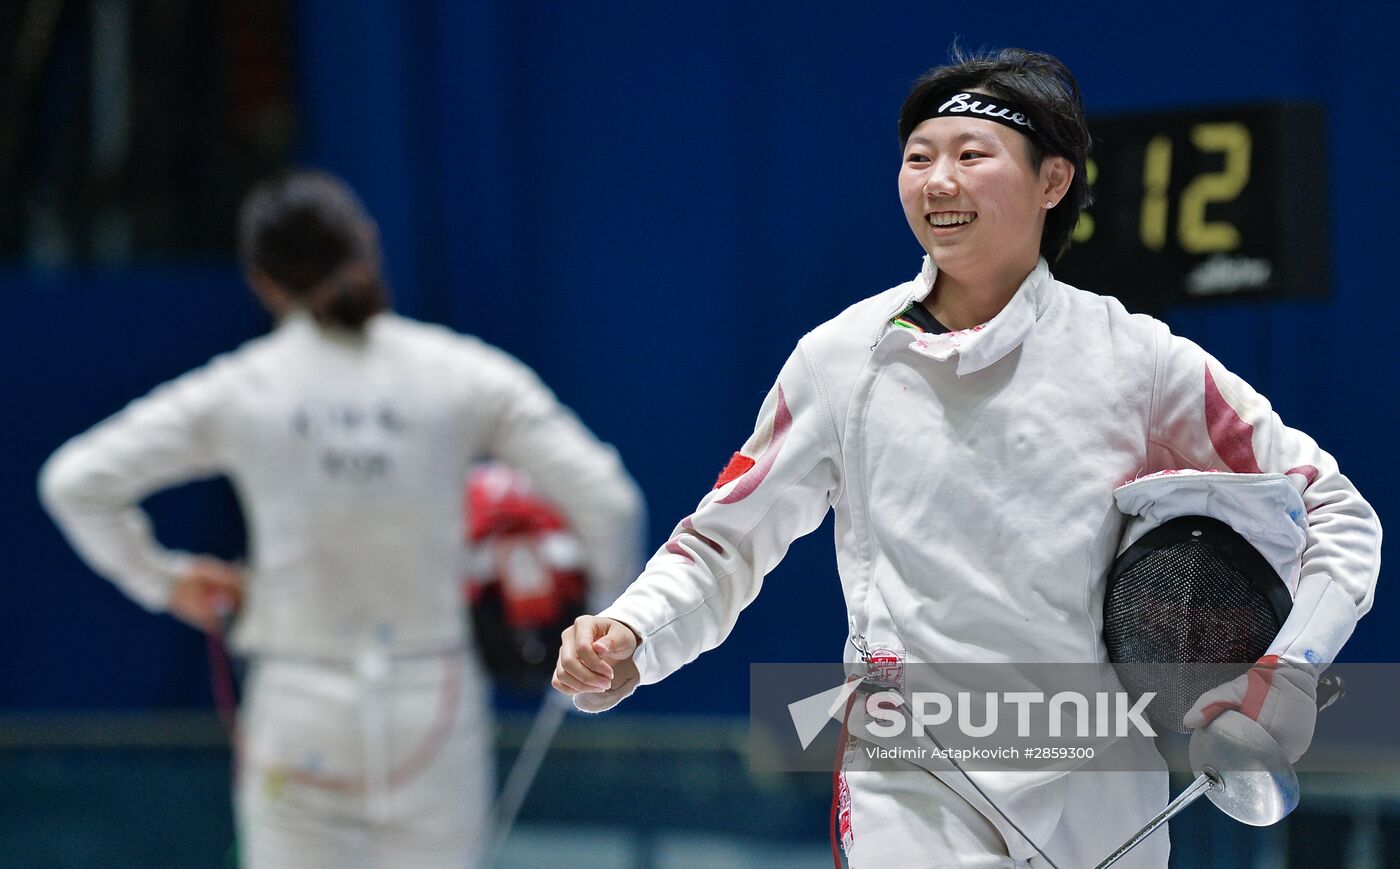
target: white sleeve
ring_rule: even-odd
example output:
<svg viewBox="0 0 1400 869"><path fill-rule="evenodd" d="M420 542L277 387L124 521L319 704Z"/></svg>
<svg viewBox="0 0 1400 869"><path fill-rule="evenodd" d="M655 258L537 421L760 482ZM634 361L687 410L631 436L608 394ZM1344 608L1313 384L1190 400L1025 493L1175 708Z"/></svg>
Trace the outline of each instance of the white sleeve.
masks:
<svg viewBox="0 0 1400 869"><path fill-rule="evenodd" d="M674 529L671 539L650 559L644 572L613 605L599 614L625 622L643 638L634 657L642 684L655 683L726 639L742 610L758 595L764 576L778 564L793 540L816 529L839 494L839 454L829 408L803 344L799 342L761 408L755 432L695 510Z"/></svg>
<svg viewBox="0 0 1400 869"><path fill-rule="evenodd" d="M589 586L591 612L610 603L639 569L644 528L644 503L641 492L624 467L615 449L595 437L525 365L501 352L499 375L495 380L498 404L489 446L492 455L527 474L544 496L562 509L582 545Z"/></svg>
<svg viewBox="0 0 1400 869"><path fill-rule="evenodd" d="M183 571L190 556L164 548L154 539L148 517L138 504L152 491L218 473L220 463L209 420L221 403L218 374L210 367L195 370L135 401L120 412L64 444L44 465L38 478L41 501L74 548L92 569L114 582L124 593L151 611L164 611L173 583Z"/></svg>
<svg viewBox="0 0 1400 869"><path fill-rule="evenodd" d="M1157 381L1154 396L1150 461L1161 468L1217 469L1243 473L1280 473L1288 475L1301 494L1307 517L1307 537L1293 610L1269 651L1291 661L1325 665L1332 662L1360 618L1371 606L1380 561L1381 529L1376 513L1338 468L1336 461L1304 433L1285 425L1266 399L1194 343L1170 334L1164 327L1159 331Z"/></svg>

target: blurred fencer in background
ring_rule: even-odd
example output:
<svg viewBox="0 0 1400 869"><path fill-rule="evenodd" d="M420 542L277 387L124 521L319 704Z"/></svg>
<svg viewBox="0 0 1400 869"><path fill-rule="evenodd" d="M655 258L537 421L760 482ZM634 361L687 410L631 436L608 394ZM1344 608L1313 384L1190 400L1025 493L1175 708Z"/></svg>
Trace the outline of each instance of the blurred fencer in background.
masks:
<svg viewBox="0 0 1400 869"><path fill-rule="evenodd" d="M240 251L249 285L278 321L275 330L158 388L62 446L42 468L42 501L85 561L147 609L169 613L208 633L232 624L231 644L251 662L239 721L236 808L241 859L246 866L470 866L480 862L494 781L487 686L462 613L462 494L474 459L491 455L528 473L542 494L560 506L582 545L582 562L598 602L635 574L641 531L642 497L613 449L597 440L522 363L479 340L394 314L381 273L377 227L351 189L328 173L304 170L281 174L251 192L240 214ZM158 544L139 502L156 490L219 474L231 479L244 510L249 538L246 565L167 549Z"/></svg>

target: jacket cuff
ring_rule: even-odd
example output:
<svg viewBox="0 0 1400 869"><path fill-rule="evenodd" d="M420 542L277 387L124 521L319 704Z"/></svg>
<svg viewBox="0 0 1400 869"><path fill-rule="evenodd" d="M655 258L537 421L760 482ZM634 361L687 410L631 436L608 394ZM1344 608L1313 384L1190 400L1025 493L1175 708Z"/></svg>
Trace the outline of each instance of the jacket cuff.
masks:
<svg viewBox="0 0 1400 869"><path fill-rule="evenodd" d="M149 571L137 576L122 577L115 582L127 596L152 613L164 613L168 611L170 597L176 583L187 571L194 556L186 552L166 551L157 556Z"/></svg>
<svg viewBox="0 0 1400 869"><path fill-rule="evenodd" d="M632 658L638 669L641 684L651 684L660 678L648 678L658 671L658 663L655 656L655 644L651 639L654 633L649 633L646 620L638 617L637 613L618 603L604 609L597 614L597 618L609 618L623 623L632 629L639 637L639 642Z"/></svg>
<svg viewBox="0 0 1400 869"><path fill-rule="evenodd" d="M1321 669L1332 663L1353 631L1358 619L1356 608L1351 596L1324 574L1313 574L1300 579L1290 614L1267 652L1295 664L1311 664Z"/></svg>

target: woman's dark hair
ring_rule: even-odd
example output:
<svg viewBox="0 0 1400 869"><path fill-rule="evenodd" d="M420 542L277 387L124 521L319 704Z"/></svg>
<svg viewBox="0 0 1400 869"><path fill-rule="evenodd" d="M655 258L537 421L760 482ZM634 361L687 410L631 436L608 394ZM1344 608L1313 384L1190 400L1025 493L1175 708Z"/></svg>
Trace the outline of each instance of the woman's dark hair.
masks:
<svg viewBox="0 0 1400 869"><path fill-rule="evenodd" d="M1032 168L1038 171L1047 155L1061 156L1074 164L1074 175L1066 196L1048 213L1040 247L1041 254L1052 264L1067 250L1080 213L1093 199L1087 182L1086 163L1091 147L1091 137L1085 120L1082 95L1074 76L1062 62L1049 54L1013 48L981 51L968 56L954 43L948 65L933 68L918 79L905 100L899 115L899 136L902 149L915 128L932 114L933 104L959 91L978 91L1009 102L1029 117L1036 133L1029 136Z"/></svg>
<svg viewBox="0 0 1400 869"><path fill-rule="evenodd" d="M353 191L342 180L319 170L292 170L260 183L244 200L239 218L239 249L245 268L258 270L306 307L320 324L360 330L372 315L388 308L388 292L380 271L376 226Z"/></svg>

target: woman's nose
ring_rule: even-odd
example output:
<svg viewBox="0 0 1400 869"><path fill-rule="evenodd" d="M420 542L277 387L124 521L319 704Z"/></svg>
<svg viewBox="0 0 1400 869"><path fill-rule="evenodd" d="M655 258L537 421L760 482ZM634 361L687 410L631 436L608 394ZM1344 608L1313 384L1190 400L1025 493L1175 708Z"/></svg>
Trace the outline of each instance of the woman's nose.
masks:
<svg viewBox="0 0 1400 869"><path fill-rule="evenodd" d="M955 195L957 191L957 184L949 166L943 161L938 161L931 167L925 180L924 189L925 195L930 197L949 196Z"/></svg>

